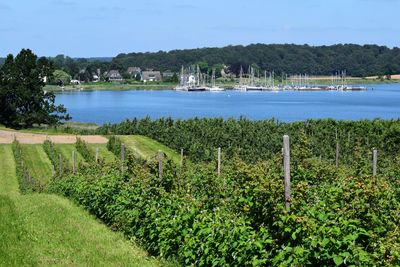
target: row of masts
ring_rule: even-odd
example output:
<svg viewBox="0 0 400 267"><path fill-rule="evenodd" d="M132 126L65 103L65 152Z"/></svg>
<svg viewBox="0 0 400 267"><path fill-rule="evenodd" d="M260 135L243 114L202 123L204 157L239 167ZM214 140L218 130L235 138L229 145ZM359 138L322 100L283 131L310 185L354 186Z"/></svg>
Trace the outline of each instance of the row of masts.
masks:
<svg viewBox="0 0 400 267"><path fill-rule="evenodd" d="M264 71L262 76L260 70L257 70L250 65L246 74L241 66L240 68L239 79L238 83L233 88L234 90L247 91L268 91L291 90L365 90L365 87L356 87L348 85L347 80L346 71L335 72L331 77L331 85L318 85L315 80L307 74L298 74L290 75L283 73L279 76L278 82L274 71ZM182 66L179 85L175 88L176 90L191 91L223 91L225 89L216 85L215 69L212 70L211 76L205 73L202 73L199 66L192 66L186 69Z"/></svg>
<svg viewBox="0 0 400 267"><path fill-rule="evenodd" d="M264 71L263 79L260 75L259 69L256 76L256 70L252 67L250 65L247 74L243 72L243 68L241 67L239 75L239 84L233 88L236 90L248 91L257 90L276 90L280 89L275 85L275 75L274 71L270 72Z"/></svg>
<svg viewBox="0 0 400 267"><path fill-rule="evenodd" d="M192 66L186 69L182 66L179 85L175 88L176 90L187 91L222 91L226 89L216 86L216 80L215 69L212 70L211 76L200 71L200 67L198 65L195 67Z"/></svg>

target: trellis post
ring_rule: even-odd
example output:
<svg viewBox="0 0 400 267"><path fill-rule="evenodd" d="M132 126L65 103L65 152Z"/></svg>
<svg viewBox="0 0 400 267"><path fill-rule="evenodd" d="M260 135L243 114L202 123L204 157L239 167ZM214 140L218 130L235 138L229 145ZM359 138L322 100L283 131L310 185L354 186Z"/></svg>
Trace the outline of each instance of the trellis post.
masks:
<svg viewBox="0 0 400 267"><path fill-rule="evenodd" d="M373 176L376 176L377 174L377 159L378 155L377 155L378 153L376 148L374 148L373 151Z"/></svg>
<svg viewBox="0 0 400 267"><path fill-rule="evenodd" d="M72 154L72 170L75 175L75 152L73 149Z"/></svg>
<svg viewBox="0 0 400 267"><path fill-rule="evenodd" d="M291 194L290 169L290 149L289 136L284 134L283 138L284 162L284 178L285 198L285 207L288 212L290 209Z"/></svg>
<svg viewBox="0 0 400 267"><path fill-rule="evenodd" d="M98 163L99 155L99 148L96 148L95 162Z"/></svg>
<svg viewBox="0 0 400 267"><path fill-rule="evenodd" d="M218 156L217 171L218 175L220 175L221 171L221 147L219 147L218 150Z"/></svg>
<svg viewBox="0 0 400 267"><path fill-rule="evenodd" d="M121 144L121 165L122 163L121 168L122 173L124 170L125 153L125 144Z"/></svg>

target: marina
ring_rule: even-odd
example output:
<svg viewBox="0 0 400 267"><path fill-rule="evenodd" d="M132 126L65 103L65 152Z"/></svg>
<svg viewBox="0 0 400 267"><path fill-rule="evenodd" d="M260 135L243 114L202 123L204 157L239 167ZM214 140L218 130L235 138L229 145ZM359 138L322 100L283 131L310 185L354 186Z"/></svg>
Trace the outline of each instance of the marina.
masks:
<svg viewBox="0 0 400 267"><path fill-rule="evenodd" d="M181 73L179 79L179 83L173 90L180 91L195 92L235 90L238 91L283 91L287 90L306 91L363 91L368 90L366 86L349 85L347 81L346 71L337 72L331 76L331 84L319 84L313 83L309 75L305 74L288 75L283 73L277 78L274 71L269 72L265 71L263 77L260 76L260 71L250 66L249 67L247 73L244 73L243 68L241 67L237 84L232 87L226 87L216 84L216 72L213 68L211 76L206 73L202 73L198 65L195 67L192 66L186 69L182 66Z"/></svg>

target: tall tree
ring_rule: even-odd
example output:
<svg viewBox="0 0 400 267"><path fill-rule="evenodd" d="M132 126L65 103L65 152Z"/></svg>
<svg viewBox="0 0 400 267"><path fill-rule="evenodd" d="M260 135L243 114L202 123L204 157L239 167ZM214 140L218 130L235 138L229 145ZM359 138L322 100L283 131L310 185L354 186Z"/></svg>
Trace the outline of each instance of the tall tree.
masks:
<svg viewBox="0 0 400 267"><path fill-rule="evenodd" d="M63 105L55 105L55 95L51 92L44 92L43 88L46 80L52 75L53 69L52 64L44 57L39 59L28 49L23 49L15 58L11 55L8 56L5 63L0 69L0 99L2 104L0 107L0 122L8 126L19 127L29 127L35 124L47 124L52 125L57 124L62 120L69 120L70 117Z"/></svg>

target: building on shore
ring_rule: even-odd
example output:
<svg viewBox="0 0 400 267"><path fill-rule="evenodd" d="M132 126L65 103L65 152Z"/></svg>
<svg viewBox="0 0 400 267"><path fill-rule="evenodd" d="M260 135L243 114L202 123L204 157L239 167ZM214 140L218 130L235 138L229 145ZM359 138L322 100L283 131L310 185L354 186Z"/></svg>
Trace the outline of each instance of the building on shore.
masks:
<svg viewBox="0 0 400 267"><path fill-rule="evenodd" d="M108 71L105 75L106 79L107 77L109 81L114 82L122 82L124 80L122 76L121 75L118 70L112 70Z"/></svg>
<svg viewBox="0 0 400 267"><path fill-rule="evenodd" d="M138 74L142 73L141 72L141 68L139 67L128 67L127 72L128 74L132 76Z"/></svg>
<svg viewBox="0 0 400 267"><path fill-rule="evenodd" d="M160 71L146 70L147 71L143 71L141 75L143 83L144 82L161 81L162 79L162 77Z"/></svg>

